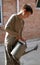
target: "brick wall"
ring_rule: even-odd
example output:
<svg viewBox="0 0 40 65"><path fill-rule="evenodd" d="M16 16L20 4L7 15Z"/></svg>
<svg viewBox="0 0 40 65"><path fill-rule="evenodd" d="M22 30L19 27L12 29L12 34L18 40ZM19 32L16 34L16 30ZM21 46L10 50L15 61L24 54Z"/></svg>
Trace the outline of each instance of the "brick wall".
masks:
<svg viewBox="0 0 40 65"><path fill-rule="evenodd" d="M23 38L29 39L36 38L40 38L40 10L36 9L36 5L35 0L19 0L20 2L20 10L25 3L30 4L31 4L31 5L33 9L33 13L34 11L33 16L32 14L29 18L25 19L25 23L22 36L23 36ZM10 14L16 13L16 0L3 0L3 20L4 26L10 16L12 15ZM3 27L1 27L0 30L0 43L2 43L4 41L5 31L4 32Z"/></svg>
<svg viewBox="0 0 40 65"><path fill-rule="evenodd" d="M3 0L3 14L4 24L5 24L9 17L14 13L16 13L16 0Z"/></svg>

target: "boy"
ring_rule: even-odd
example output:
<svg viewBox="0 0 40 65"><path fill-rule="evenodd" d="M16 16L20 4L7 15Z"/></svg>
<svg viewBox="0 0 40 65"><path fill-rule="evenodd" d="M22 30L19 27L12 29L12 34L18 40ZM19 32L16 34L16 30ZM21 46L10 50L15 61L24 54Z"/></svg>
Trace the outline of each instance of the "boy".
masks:
<svg viewBox="0 0 40 65"><path fill-rule="evenodd" d="M17 61L14 62L14 61L11 55L12 54L10 54L16 43L18 39L20 39L25 42L25 41L22 37L22 31L24 26L24 22L23 19L29 17L33 12L32 8L30 7L32 6L30 6L26 4L25 4L22 9L21 11L16 14L14 14L10 17L5 26L6 35L5 36L5 50L6 54L5 59L5 65L15 65L15 64L13 64L16 63L16 64L17 65L18 65L16 62Z"/></svg>

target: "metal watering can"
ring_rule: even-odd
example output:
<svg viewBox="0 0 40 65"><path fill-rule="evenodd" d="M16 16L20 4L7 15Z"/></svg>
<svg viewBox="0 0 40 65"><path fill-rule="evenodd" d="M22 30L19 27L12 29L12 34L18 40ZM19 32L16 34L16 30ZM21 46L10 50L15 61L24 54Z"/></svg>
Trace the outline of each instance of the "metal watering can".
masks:
<svg viewBox="0 0 40 65"><path fill-rule="evenodd" d="M15 65L20 65L20 63L19 59L21 56L30 52L38 49L38 45L36 45L33 49L29 50L26 52L25 51L26 47L27 49L26 43L21 40L19 40L16 44L14 48L11 52L11 54L13 58L14 61L15 59L14 64Z"/></svg>
<svg viewBox="0 0 40 65"><path fill-rule="evenodd" d="M23 41L19 39L19 40L16 44L14 48L11 53L14 58L18 60L19 60L19 59L23 54L26 48L27 48L25 42L23 42Z"/></svg>

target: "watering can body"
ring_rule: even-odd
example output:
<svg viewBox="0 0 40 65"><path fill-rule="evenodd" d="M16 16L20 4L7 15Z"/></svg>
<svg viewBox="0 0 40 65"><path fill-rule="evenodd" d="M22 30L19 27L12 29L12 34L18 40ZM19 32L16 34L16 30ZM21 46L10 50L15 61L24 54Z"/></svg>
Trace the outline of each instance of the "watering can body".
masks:
<svg viewBox="0 0 40 65"><path fill-rule="evenodd" d="M25 44L26 43L21 40L19 40L16 44L12 51L11 52L12 56L19 60L19 59L23 54L26 48L27 48Z"/></svg>

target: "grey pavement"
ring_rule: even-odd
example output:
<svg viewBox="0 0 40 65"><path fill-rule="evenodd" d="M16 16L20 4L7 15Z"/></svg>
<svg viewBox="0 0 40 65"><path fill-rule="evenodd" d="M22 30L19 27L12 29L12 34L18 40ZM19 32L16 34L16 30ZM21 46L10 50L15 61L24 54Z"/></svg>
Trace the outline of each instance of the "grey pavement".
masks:
<svg viewBox="0 0 40 65"><path fill-rule="evenodd" d="M40 40L29 40L28 42L27 40L28 49L25 50L28 51L28 50L33 48L34 47L38 44L38 49L35 51L29 52L31 53L26 54L20 58L21 65L40 65Z"/></svg>
<svg viewBox="0 0 40 65"><path fill-rule="evenodd" d="M3 60L5 60L4 55L4 45L0 45L0 65L5 65L5 61Z"/></svg>
<svg viewBox="0 0 40 65"><path fill-rule="evenodd" d="M27 51L33 48L38 44L38 49L35 51L29 52L31 53L26 54L20 58L20 61L21 65L40 65L40 39L36 39L32 40L25 41L27 42L27 46L28 48L24 51ZM5 59L4 56L5 58L4 49L4 45L0 45L0 65L5 65Z"/></svg>

